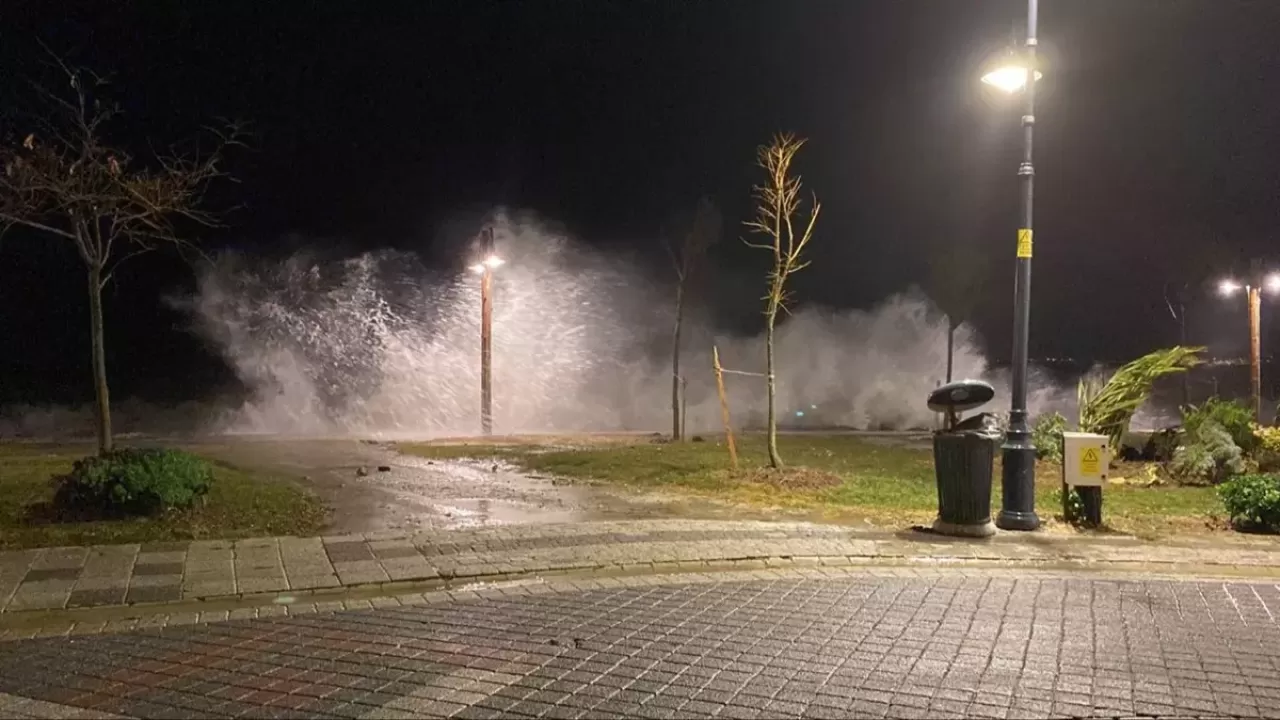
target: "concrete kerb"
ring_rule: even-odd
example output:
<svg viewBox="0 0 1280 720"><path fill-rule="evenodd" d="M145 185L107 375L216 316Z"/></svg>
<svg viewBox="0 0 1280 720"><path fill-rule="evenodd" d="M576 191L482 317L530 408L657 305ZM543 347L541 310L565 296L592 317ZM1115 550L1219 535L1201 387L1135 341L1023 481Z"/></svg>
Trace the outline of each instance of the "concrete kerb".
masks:
<svg viewBox="0 0 1280 720"><path fill-rule="evenodd" d="M475 583L536 581L561 577L592 578L737 572L749 569L794 571L798 568L971 568L988 572L1002 568L1053 571L1134 572L1257 580L1280 576L1280 547L1273 542L1157 544L1118 536L1057 537L1033 535L962 540L917 531L869 532L812 523L657 521L602 521L569 525L509 526L432 533L196 542L86 548L58 548L0 553L0 594L24 593L0 613L0 629L43 623L47 618L142 617L176 611L213 619L259 607L281 612L319 603L340 608L352 598L386 598L402 592L430 592ZM116 557L136 559L148 571L117 578ZM69 574L79 576L74 589L45 587ZM93 565L104 564L101 578Z"/></svg>
<svg viewBox="0 0 1280 720"><path fill-rule="evenodd" d="M1280 567L1124 562L967 560L951 558L836 556L802 556L798 557L761 557L727 560L651 562L557 568L508 573L480 573L423 580L380 582L293 592L245 593L171 602L49 610L14 611L0 614L0 641L42 636L78 635L274 615L294 615L375 607L374 602L394 600L399 606L478 599L519 591L515 594L576 591L598 587L732 581L765 578L846 576L856 574L915 576L921 573L952 573L979 570L992 575L1069 577L1081 573L1114 578L1227 581L1280 579Z"/></svg>

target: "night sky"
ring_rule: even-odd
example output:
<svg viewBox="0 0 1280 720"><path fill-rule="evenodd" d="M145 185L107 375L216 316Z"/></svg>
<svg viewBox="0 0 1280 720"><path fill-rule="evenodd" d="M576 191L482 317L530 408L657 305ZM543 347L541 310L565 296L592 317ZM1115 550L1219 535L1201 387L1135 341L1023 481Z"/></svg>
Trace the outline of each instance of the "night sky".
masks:
<svg viewBox="0 0 1280 720"><path fill-rule="evenodd" d="M67 2L4 0L0 7L0 97L16 103L19 79L41 73L42 43L71 61L113 76L131 141L171 142L216 117L244 118L254 128L253 150L235 155L229 167L240 181L218 197L243 206L206 243L273 254L304 243L355 249L393 247L424 253L494 205L531 209L600 249L623 248L665 263L656 237L708 195L723 208L728 237L714 257L722 285L749 288L717 311L725 324L745 329L758 322L764 258L736 242L749 208L755 146L780 129L810 138L798 168L825 205L807 270L795 280L798 302L859 309L936 275L943 257L987 264L973 320L997 363L1009 355L1020 104L977 83L984 60L1005 48L1026 10L1021 0L642 0L293 2L224 0ZM1212 294L1212 279L1259 256L1280 270L1280 1L1272 0L1041 0L1043 72L1038 112L1036 240L1031 356L1123 360L1178 339L1162 299L1165 285L1188 286L1192 340L1231 354L1248 344L1243 300L1224 301ZM88 399L88 332L81 270L65 244L16 231L0 242L0 398ZM135 263L107 293L111 371L117 394L178 395L226 374L159 298L192 287L192 273L180 259L156 257ZM1264 307L1264 349L1280 339L1272 305Z"/></svg>

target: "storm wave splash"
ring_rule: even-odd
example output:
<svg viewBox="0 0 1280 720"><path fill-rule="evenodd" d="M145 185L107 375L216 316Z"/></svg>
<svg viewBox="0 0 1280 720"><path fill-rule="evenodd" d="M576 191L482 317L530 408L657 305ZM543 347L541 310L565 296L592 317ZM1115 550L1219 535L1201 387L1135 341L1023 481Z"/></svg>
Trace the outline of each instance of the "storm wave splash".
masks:
<svg viewBox="0 0 1280 720"><path fill-rule="evenodd" d="M197 294L186 303L200 333L219 351L248 390L247 401L221 416L217 429L228 432L439 436L473 434L479 430L480 296L478 278L461 267L454 271L428 270L413 254L387 251L337 259L302 252L277 263L225 255L201 277ZM569 431L659 431L670 427L670 295L659 282L625 262L588 251L535 223L502 223L497 234L499 251L508 261L494 275L493 383L495 428L502 433ZM922 294L907 291L863 312L807 308L784 320L778 328L778 400L789 422L880 429L925 428L937 421L923 400L945 374L946 320ZM710 352L717 345L728 375L729 401L736 425L760 425L765 412L763 337L734 337L691 320L682 363L690 430L715 430L721 423ZM956 334L955 376L981 378L991 374L972 329L961 325Z"/></svg>

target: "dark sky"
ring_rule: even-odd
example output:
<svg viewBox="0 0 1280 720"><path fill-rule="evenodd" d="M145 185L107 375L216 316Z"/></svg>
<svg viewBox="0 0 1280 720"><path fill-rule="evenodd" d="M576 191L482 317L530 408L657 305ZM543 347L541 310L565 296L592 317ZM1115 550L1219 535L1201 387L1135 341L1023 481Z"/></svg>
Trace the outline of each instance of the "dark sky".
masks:
<svg viewBox="0 0 1280 720"><path fill-rule="evenodd" d="M781 129L810 138L798 167L825 205L808 268L794 286L800 301L860 309L931 275L946 256L989 265L973 317L995 359L1008 357L1019 144L1019 100L997 97L976 81L984 59L1005 47L1026 9L1021 0L533 0L103 1L4 0L0 5L0 73L6 86L40 71L39 41L71 60L113 75L133 137L167 143L219 115L252 121L255 150L236 157L232 227L209 241L263 250L279 249L288 234L342 239L357 247L400 247L424 252L462 217L497 204L534 210L601 248L628 246L659 256L653 237L707 194L724 208L729 239L716 259L729 283L758 283L762 259L734 243L748 211L754 147ZM1041 31L1045 75L1038 108L1036 238L1032 355L1124 359L1177 339L1161 294L1165 283L1190 284L1193 339L1230 353L1247 341L1244 307L1212 296L1207 281L1255 256L1280 265L1280 2L1268 0L1042 0ZM88 370L82 281L40 238L14 234L0 242L0 382L9 397ZM126 393L191 382L193 367L216 371L157 298L190 285L190 272L178 261L140 262L108 296L114 360L140 369L147 383L113 369ZM720 308L727 319L755 318L758 307Z"/></svg>

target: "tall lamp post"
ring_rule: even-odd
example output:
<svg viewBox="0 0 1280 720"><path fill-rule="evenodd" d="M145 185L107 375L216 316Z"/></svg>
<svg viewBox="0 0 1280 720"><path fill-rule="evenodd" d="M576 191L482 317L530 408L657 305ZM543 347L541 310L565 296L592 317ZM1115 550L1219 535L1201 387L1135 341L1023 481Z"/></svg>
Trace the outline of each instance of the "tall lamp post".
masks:
<svg viewBox="0 0 1280 720"><path fill-rule="evenodd" d="M493 271L505 262L497 254L494 246L493 229L487 226L480 234L480 261L471 266L472 271L481 276L481 409L480 413L482 434L487 436L492 434L492 389L491 378L492 332L492 279Z"/></svg>
<svg viewBox="0 0 1280 720"><path fill-rule="evenodd" d="M1164 295L1167 307L1172 317L1179 325L1179 345L1187 348L1188 342L1186 308L1186 294L1189 287L1184 283L1177 291L1175 308L1175 300L1169 295L1169 284L1166 282ZM1190 373L1185 371L1181 374L1182 396L1182 402L1184 406L1190 405Z"/></svg>
<svg viewBox="0 0 1280 720"><path fill-rule="evenodd" d="M1033 231L1034 169L1033 162L1033 135L1035 120L1035 82L1042 76L1036 67L1038 0L1028 0L1026 44L1022 58L991 70L982 77L983 82L1010 93L1023 91L1025 106L1021 121L1023 132L1023 157L1017 172L1021 185L1021 209L1016 248L1012 393L1009 427L1002 450L1002 507L995 524L1001 529L1031 531L1041 525L1034 506L1035 461L1036 454L1028 423L1027 402L1028 348Z"/></svg>
<svg viewBox="0 0 1280 720"><path fill-rule="evenodd" d="M1264 277L1258 263L1254 263L1253 268L1248 281L1243 283L1237 280L1228 278L1221 281L1219 289L1224 296L1230 296L1242 289L1246 292L1249 323L1250 347L1250 376L1251 398L1255 419L1261 423L1261 379L1260 322L1261 292L1264 287L1273 293L1280 292L1280 273L1272 273Z"/></svg>

